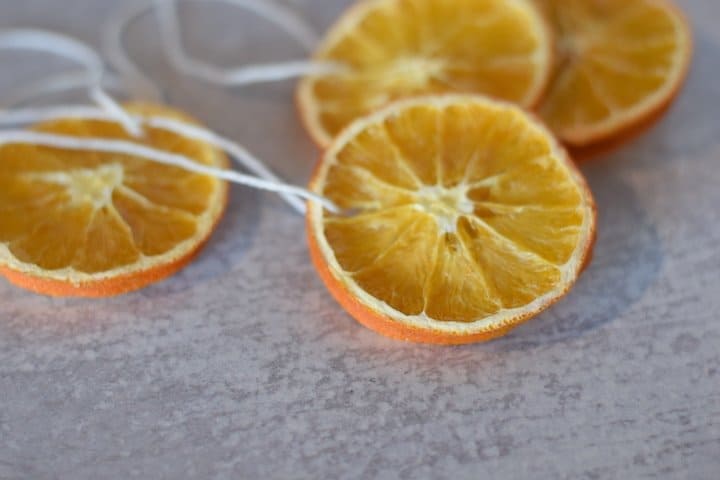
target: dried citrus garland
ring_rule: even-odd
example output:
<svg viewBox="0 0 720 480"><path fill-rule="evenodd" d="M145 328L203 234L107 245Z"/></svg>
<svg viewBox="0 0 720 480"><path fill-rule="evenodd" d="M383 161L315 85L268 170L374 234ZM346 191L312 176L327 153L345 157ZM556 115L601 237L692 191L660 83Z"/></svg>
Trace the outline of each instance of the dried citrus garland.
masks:
<svg viewBox="0 0 720 480"><path fill-rule="evenodd" d="M12 213L0 222L0 270L19 285L48 294L98 296L132 290L172 273L187 262L207 238L224 208L226 180L278 192L301 211L297 196L310 200L307 213L308 235L313 262L333 295L361 323L391 337L422 342L456 344L495 338L548 307L569 290L589 260L595 236L595 206L587 185L553 135L533 118L501 98L529 108L539 103L544 117L564 141L577 145L605 142L657 114L677 92L690 62L690 36L686 24L669 3L657 0L604 1L538 0L365 0L349 10L321 43L314 59L223 70L190 57L183 50L174 0L155 0L160 28L171 62L181 71L218 85L240 85L304 76L298 91L301 114L312 136L328 148L314 174L310 191L284 184L242 147L194 124L184 115L164 107L136 104L120 108L100 87L101 81L159 98L158 90L126 56L121 40L126 24L148 11L147 7L128 9L105 30L109 56L123 79L99 76L95 59L87 73L60 76L29 87L15 98L87 84L99 108L82 107L13 111L0 115L0 123L12 124L48 120L31 131L0 132L0 160L10 167L0 179L0 208ZM227 0L273 21L309 49L315 41L312 31L285 8L255 0ZM619 97L604 97L605 116L587 116L588 105L599 100L598 85ZM261 179L227 170L224 149ZM562 55L554 64L550 24L555 28ZM593 78L586 73L604 62L612 72ZM48 240L66 235L69 242L49 248ZM632 76L635 83L617 80L622 75ZM644 68L654 80L641 81ZM616 33L625 43L605 39Z"/></svg>

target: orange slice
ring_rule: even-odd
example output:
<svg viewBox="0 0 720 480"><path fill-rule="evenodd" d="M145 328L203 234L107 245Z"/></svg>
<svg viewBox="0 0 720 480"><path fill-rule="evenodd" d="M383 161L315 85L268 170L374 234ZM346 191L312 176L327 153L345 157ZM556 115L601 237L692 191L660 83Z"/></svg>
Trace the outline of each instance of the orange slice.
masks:
<svg viewBox="0 0 720 480"><path fill-rule="evenodd" d="M331 199L349 215L334 215L316 204L309 205L307 218L310 253L323 281L342 306L364 325L385 335L404 340L445 344L461 344L497 337L548 307L568 292L589 258L594 238L596 216L593 198L582 176L548 130L516 106L478 96L451 95L403 100L355 122L340 134L323 157L310 184L312 190Z"/></svg>
<svg viewBox="0 0 720 480"><path fill-rule="evenodd" d="M188 263L210 235L224 211L227 195L227 182L133 157L106 153L69 151L26 145L7 145L0 149L0 272L14 284L39 293L56 296L109 296L137 289L172 274ZM185 155L201 163L217 167L227 166L227 157L209 145L163 131L147 128L142 143L155 148ZM131 140L119 125L110 122L69 119L63 119L36 126L38 131L83 137L96 137ZM128 106L128 112L143 115L164 116L190 122L186 116L165 107L135 104Z"/></svg>
<svg viewBox="0 0 720 480"><path fill-rule="evenodd" d="M544 91L552 66L552 42L543 15L530 0L367 0L357 4L346 13L330 31L315 55L315 60L343 65L347 69L332 75L305 78L299 86L298 95L299 108L305 124L312 136L319 144L325 146L350 122L397 99L425 94L454 93L480 93L515 102L526 107L535 105Z"/></svg>
<svg viewBox="0 0 720 480"><path fill-rule="evenodd" d="M628 136L661 115L678 93L687 73L691 58L692 42L689 26L680 11L666 0L541 0L555 27L559 52L555 75L540 110L543 117L554 132L566 143L580 147L611 140L616 144L619 137Z"/></svg>

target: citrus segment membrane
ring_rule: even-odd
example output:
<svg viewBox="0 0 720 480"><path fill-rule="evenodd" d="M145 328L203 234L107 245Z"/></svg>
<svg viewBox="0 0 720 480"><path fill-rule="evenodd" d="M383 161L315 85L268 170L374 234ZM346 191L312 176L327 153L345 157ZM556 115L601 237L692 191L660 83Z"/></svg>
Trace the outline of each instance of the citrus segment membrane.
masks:
<svg viewBox="0 0 720 480"><path fill-rule="evenodd" d="M405 100L352 124L333 144L322 160L310 187L355 215L337 215L311 204L308 214L312 255L332 292L360 321L391 336L417 338L407 331L423 331L418 340L445 343L461 343L517 323L544 308L568 290L582 268L593 238L595 217L593 200L584 181L549 133L517 107L475 96L444 96ZM395 327L382 326L389 320Z"/></svg>
<svg viewBox="0 0 720 480"><path fill-rule="evenodd" d="M377 109L396 99L425 94L456 92L485 94L530 106L537 102L549 78L551 63L551 42L542 16L530 0L507 1L503 0L369 0L358 4L347 12L331 30L315 55L317 61L341 64L347 68L336 73L304 78L299 89L300 108L307 125L318 142L325 145L351 121Z"/></svg>

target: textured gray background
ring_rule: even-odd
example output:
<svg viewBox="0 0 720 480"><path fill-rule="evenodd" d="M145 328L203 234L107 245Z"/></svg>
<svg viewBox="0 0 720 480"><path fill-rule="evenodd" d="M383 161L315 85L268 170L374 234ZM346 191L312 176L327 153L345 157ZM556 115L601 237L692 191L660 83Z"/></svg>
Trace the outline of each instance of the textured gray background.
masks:
<svg viewBox="0 0 720 480"><path fill-rule="evenodd" d="M419 346L389 341L359 326L334 303L317 278L307 256L303 220L273 196L235 188L227 217L198 261L172 279L130 295L102 301L54 300L31 295L0 281L0 479L197 478L389 478L720 479L720 117L717 100L720 95L720 4L714 0L683 0L696 26L697 52L689 84L670 114L643 139L607 158L583 166L600 206L600 231L594 263L565 301L505 338L491 343L457 348ZM301 128L292 105L292 82L225 92L176 75L164 63L150 17L132 27L130 51L168 90L172 102L188 109L216 129L242 142L291 180L304 183L317 154ZM267 25L225 8L185 8L187 41L192 51L220 63L289 58L303 53ZM122 2L107 0L0 0L0 26L39 26L66 32L98 45L101 28L97 24ZM45 57L1 55L0 79L3 88L64 66ZM296 0L292 3L319 29L325 28L346 1Z"/></svg>

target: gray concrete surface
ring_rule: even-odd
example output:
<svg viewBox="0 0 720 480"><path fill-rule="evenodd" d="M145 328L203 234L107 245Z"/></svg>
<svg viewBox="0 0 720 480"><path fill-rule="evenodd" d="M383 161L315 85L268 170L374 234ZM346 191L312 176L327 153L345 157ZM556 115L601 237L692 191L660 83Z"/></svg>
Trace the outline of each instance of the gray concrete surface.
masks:
<svg viewBox="0 0 720 480"><path fill-rule="evenodd" d="M359 326L334 303L317 278L307 256L303 221L274 196L234 188L230 211L200 258L175 278L136 293L104 301L54 300L29 294L0 281L0 479L432 478L637 479L720 479L720 117L717 99L720 95L720 5L714 0L681 1L695 22L697 50L689 84L668 117L638 141L603 160L583 165L600 207L600 231L594 263L566 300L505 338L486 344L456 348L419 346L389 341ZM165 64L149 17L132 26L129 44L133 55L167 87L171 102L191 111L214 128L242 142L292 181L305 182L317 154L300 126L292 102L292 81L225 92L176 75ZM295 45L260 22L246 20L227 9L186 7L187 41L192 51L218 63L287 58L302 54ZM97 45L101 34L100 21L123 2L107 0L0 0L0 26L38 26L65 32ZM0 55L0 89L64 66L39 56ZM319 30L327 26L346 1L300 0L293 2Z"/></svg>

